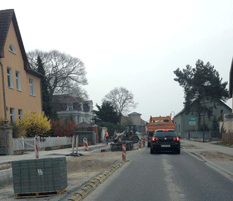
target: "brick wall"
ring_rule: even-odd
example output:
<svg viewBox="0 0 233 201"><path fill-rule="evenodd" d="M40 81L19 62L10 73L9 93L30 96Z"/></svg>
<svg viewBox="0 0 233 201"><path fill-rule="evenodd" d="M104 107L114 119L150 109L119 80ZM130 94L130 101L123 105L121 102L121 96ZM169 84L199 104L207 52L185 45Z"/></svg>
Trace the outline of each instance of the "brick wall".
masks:
<svg viewBox="0 0 233 201"><path fill-rule="evenodd" d="M233 133L222 133L222 142L225 143L233 144Z"/></svg>

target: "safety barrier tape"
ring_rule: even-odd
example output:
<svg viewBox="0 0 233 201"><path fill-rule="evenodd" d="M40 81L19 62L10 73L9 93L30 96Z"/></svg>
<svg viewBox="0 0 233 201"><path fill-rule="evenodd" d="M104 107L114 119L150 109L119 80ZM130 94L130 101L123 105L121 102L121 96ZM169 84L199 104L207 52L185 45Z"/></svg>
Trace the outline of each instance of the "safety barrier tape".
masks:
<svg viewBox="0 0 233 201"><path fill-rule="evenodd" d="M85 151L88 151L88 143L87 138L83 138L84 145L85 147Z"/></svg>
<svg viewBox="0 0 233 201"><path fill-rule="evenodd" d="M39 158L39 154L38 141L38 137L35 137L34 142L35 140L35 154L37 160Z"/></svg>
<svg viewBox="0 0 233 201"><path fill-rule="evenodd" d="M122 144L122 160L125 160L126 158L126 144Z"/></svg>

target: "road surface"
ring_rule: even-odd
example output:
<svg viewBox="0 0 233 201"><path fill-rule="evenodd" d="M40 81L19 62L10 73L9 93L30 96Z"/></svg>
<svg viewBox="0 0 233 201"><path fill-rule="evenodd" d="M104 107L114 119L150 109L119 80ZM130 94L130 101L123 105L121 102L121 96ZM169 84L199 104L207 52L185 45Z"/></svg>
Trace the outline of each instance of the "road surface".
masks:
<svg viewBox="0 0 233 201"><path fill-rule="evenodd" d="M83 200L86 201L101 201L106 200L117 201L122 200L131 201L154 200L177 201L218 201L233 200L233 181L205 164L205 162L194 157L182 150L180 155L170 153L166 153L151 155L149 152L149 148L146 148L142 150L135 151L128 156L129 161L123 167L118 170L94 191Z"/></svg>

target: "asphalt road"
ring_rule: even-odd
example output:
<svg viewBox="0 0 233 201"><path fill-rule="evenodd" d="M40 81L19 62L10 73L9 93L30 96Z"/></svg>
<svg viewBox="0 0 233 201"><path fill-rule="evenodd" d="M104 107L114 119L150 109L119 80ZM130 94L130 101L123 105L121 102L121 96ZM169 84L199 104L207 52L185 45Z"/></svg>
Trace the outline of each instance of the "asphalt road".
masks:
<svg viewBox="0 0 233 201"><path fill-rule="evenodd" d="M83 200L86 201L103 201L107 200L116 201L122 200L131 201L153 200L166 201L226 201L233 200L233 181L223 175L205 164L205 162L198 159L181 150L181 154L179 155L167 153L152 155L149 152L149 148L145 148L144 150L134 151L128 158L130 161L126 163L123 167L118 170L94 191Z"/></svg>

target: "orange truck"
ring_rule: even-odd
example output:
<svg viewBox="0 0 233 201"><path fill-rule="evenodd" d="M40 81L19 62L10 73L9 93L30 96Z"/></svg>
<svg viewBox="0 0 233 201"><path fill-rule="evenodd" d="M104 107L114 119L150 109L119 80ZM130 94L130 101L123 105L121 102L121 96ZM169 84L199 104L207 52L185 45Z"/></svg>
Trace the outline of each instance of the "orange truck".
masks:
<svg viewBox="0 0 233 201"><path fill-rule="evenodd" d="M164 129L175 130L176 128L176 124L171 120L171 116L167 116L163 117L159 116L160 117L150 117L149 123L147 124L148 140L148 147L150 147L151 139L154 132L155 131L160 129Z"/></svg>

